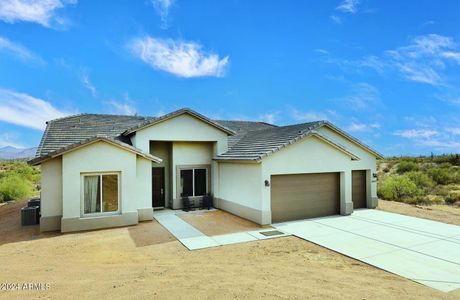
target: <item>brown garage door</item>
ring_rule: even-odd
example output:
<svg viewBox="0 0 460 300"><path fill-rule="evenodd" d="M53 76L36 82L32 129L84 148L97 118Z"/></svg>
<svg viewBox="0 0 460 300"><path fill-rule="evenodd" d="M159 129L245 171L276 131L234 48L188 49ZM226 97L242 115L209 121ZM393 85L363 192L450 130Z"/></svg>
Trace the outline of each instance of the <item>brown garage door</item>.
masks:
<svg viewBox="0 0 460 300"><path fill-rule="evenodd" d="M340 178L339 173L316 173L314 174L278 175L271 176L271 199L272 223L294 220L331 215L340 214Z"/></svg>
<svg viewBox="0 0 460 300"><path fill-rule="evenodd" d="M366 178L366 172L367 171L364 170L360 171L352 171L352 194L353 208L366 208L367 206L367 201Z"/></svg>

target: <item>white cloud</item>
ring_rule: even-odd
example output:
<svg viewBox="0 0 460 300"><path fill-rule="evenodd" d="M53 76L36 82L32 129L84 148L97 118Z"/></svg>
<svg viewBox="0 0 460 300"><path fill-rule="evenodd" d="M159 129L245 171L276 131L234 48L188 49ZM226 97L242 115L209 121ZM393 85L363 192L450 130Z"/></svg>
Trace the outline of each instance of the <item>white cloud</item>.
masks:
<svg viewBox="0 0 460 300"><path fill-rule="evenodd" d="M460 135L460 127L455 127L457 128L447 128L447 131L454 135Z"/></svg>
<svg viewBox="0 0 460 300"><path fill-rule="evenodd" d="M325 112L311 111L313 110L305 111L300 111L296 109L291 107L292 108L289 108L290 113L290 117L297 122L309 122L323 120L330 120L330 116L334 113L328 112L330 111Z"/></svg>
<svg viewBox="0 0 460 300"><path fill-rule="evenodd" d="M338 24L341 24L342 22L342 20L339 16L335 15L331 15L330 18L332 21Z"/></svg>
<svg viewBox="0 0 460 300"><path fill-rule="evenodd" d="M434 34L429 34L414 38L409 46L400 47L394 50L387 51L386 53L390 58L389 63L396 67L402 74L406 78L410 80L428 84L435 86L440 86L445 85L444 79L442 73L448 63L453 62L460 63L460 54L458 46L451 37Z"/></svg>
<svg viewBox="0 0 460 300"><path fill-rule="evenodd" d="M31 22L39 24L46 27L52 27L55 25L63 25L66 21L62 18L56 16L56 11L64 7L68 4L75 4L78 0L2 0L0 3L0 19L7 23L26 22Z"/></svg>
<svg viewBox="0 0 460 300"><path fill-rule="evenodd" d="M270 124L274 124L279 118L279 113L277 112L273 112L275 113L265 113L260 115L259 118L260 121L265 122Z"/></svg>
<svg viewBox="0 0 460 300"><path fill-rule="evenodd" d="M133 105L129 103L125 103L114 100L110 100L106 102L112 107L111 113L123 115L134 115L136 114L136 110L134 106L131 106Z"/></svg>
<svg viewBox="0 0 460 300"><path fill-rule="evenodd" d="M140 58L140 59L154 68L160 70L173 74L179 77L190 78L195 77L212 76L219 77L223 76L229 61L229 56L221 58L216 54L203 51L203 46L197 43L172 40L173 39L163 40L147 36L147 37L135 39L128 45L134 55Z"/></svg>
<svg viewBox="0 0 460 300"><path fill-rule="evenodd" d="M348 105L350 109L355 110L365 110L381 104L379 93L378 89L371 85L365 82L361 82L353 85L351 94L347 96L336 99L340 102L344 102Z"/></svg>
<svg viewBox="0 0 460 300"><path fill-rule="evenodd" d="M0 121L11 123L17 125L40 130L44 129L46 125L45 122L54 119L62 117L71 114L70 112L62 111L56 108L50 103L44 100L11 90L0 88Z"/></svg>
<svg viewBox="0 0 460 300"><path fill-rule="evenodd" d="M395 135L410 139L429 138L430 138L438 134L438 131L429 129L408 129L406 130L401 130L397 131L394 133Z"/></svg>
<svg viewBox="0 0 460 300"><path fill-rule="evenodd" d="M161 19L162 24L161 27L163 29L167 29L169 26L169 12L171 8L174 3L174 0L151 0L152 3L156 11L159 15Z"/></svg>
<svg viewBox="0 0 460 300"><path fill-rule="evenodd" d="M109 105L109 109L110 113L114 114L127 115L136 115L136 110L134 101L129 97L128 93L125 93L124 97L124 101L119 101L112 99L106 101L106 104Z"/></svg>
<svg viewBox="0 0 460 300"><path fill-rule="evenodd" d="M450 66L460 66L460 46L450 37L434 34L428 34L413 38L408 45L385 51L382 55L378 56L372 55L357 60L353 60L329 58L325 61L338 65L344 69L355 72L365 69L371 69L381 74L390 71L399 73L405 79L438 87L447 87L448 83L444 71Z"/></svg>
<svg viewBox="0 0 460 300"><path fill-rule="evenodd" d="M360 2L359 0L343 0L340 5L336 7L336 10L340 11L344 13L348 13L355 14L358 10L358 6Z"/></svg>
<svg viewBox="0 0 460 300"><path fill-rule="evenodd" d="M19 44L15 43L8 39L4 37L0 36L0 52L3 52L8 53L25 61L33 61L41 63L45 63L44 62L40 57L36 55L26 48Z"/></svg>
<svg viewBox="0 0 460 300"><path fill-rule="evenodd" d="M90 91L93 97L96 97L97 95L97 91L95 87L92 83L89 78L89 76L87 73L83 73L80 78L83 85L86 88Z"/></svg>
<svg viewBox="0 0 460 300"><path fill-rule="evenodd" d="M346 129L347 131L354 132L367 132L375 129L379 129L380 128L380 124L379 123L375 123L367 124L356 122L352 122Z"/></svg>

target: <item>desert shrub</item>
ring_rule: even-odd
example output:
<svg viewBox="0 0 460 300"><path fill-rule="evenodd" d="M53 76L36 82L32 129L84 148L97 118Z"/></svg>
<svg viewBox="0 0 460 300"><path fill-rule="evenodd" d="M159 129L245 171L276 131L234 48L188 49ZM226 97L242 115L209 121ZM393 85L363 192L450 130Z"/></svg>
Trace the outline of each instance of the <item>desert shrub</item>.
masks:
<svg viewBox="0 0 460 300"><path fill-rule="evenodd" d="M422 188L424 189L432 187L434 184L433 180L426 174L418 171L411 171L413 172L408 172L405 174L411 181L415 183L418 188Z"/></svg>
<svg viewBox="0 0 460 300"><path fill-rule="evenodd" d="M460 202L460 191L459 191L453 190L455 191L450 191L445 199L445 202L448 204L453 204L457 202Z"/></svg>
<svg viewBox="0 0 460 300"><path fill-rule="evenodd" d="M382 171L385 173L386 173L390 172L390 168L387 166L385 167L384 167Z"/></svg>
<svg viewBox="0 0 460 300"><path fill-rule="evenodd" d="M387 162L387 166L390 170L395 166L396 162L395 160L391 160Z"/></svg>
<svg viewBox="0 0 460 300"><path fill-rule="evenodd" d="M396 176L385 179L379 187L378 193L381 198L389 200L399 201L403 201L404 199L408 199L417 195L418 191L416 184L410 180L408 176L402 175Z"/></svg>
<svg viewBox="0 0 460 300"><path fill-rule="evenodd" d="M401 161L397 166L396 172L399 174L401 174L412 171L418 171L419 169L419 168L418 164L412 161Z"/></svg>
<svg viewBox="0 0 460 300"><path fill-rule="evenodd" d="M10 201L19 199L24 198L28 196L32 193L32 188L29 182L23 178L17 175L13 175L11 176L7 176L0 179L0 202Z"/></svg>
<svg viewBox="0 0 460 300"><path fill-rule="evenodd" d="M440 168L446 168L448 169L452 167L452 164L448 162L445 162L438 165Z"/></svg>
<svg viewBox="0 0 460 300"><path fill-rule="evenodd" d="M442 168L431 168L427 170L428 175L438 184L445 185L451 183L454 178L453 174L448 170L450 169Z"/></svg>

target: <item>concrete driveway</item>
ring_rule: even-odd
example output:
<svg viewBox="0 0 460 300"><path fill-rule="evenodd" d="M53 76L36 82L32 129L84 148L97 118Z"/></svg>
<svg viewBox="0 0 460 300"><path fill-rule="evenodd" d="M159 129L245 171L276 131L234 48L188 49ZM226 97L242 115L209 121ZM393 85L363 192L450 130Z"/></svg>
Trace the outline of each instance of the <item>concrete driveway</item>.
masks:
<svg viewBox="0 0 460 300"><path fill-rule="evenodd" d="M460 226L451 225L433 221L391 213L370 209L357 210L350 216L335 216L298 221L275 224L275 228L356 259L390 272L442 291L447 292L460 288ZM372 285L372 277L368 282Z"/></svg>

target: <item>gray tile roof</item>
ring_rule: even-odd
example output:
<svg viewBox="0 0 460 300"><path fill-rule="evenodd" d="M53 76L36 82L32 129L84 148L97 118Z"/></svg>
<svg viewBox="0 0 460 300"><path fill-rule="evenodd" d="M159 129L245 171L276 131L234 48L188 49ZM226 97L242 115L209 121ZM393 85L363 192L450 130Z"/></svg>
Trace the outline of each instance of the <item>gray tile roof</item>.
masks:
<svg viewBox="0 0 460 300"><path fill-rule="evenodd" d="M99 136L105 136L109 138L117 138L129 144L129 139L124 139L119 136L127 129L153 118L151 117L127 116L113 115L91 114L82 114L49 121L46 128L36 154L36 157L42 156L59 149L85 140L92 137Z"/></svg>
<svg viewBox="0 0 460 300"><path fill-rule="evenodd" d="M247 132L239 141L231 146L228 151L216 157L219 160L259 160L269 153L274 152L300 138L308 132L317 128L325 122L319 121L317 122L313 122L279 127L275 127Z"/></svg>
<svg viewBox="0 0 460 300"><path fill-rule="evenodd" d="M228 136L228 146L231 147L233 146L245 136L248 132L253 131L267 129L276 127L278 126L270 124L263 122L244 121L222 120L214 120L217 122L228 128L232 129L236 133L232 136Z"/></svg>
<svg viewBox="0 0 460 300"><path fill-rule="evenodd" d="M159 119L152 117L132 116L93 114L82 114L78 115L66 117L49 121L46 128L39 146L36 153L36 157L39 157L73 144L78 143L92 137L101 136L120 140L128 144L131 144L129 137L122 135L127 131L150 124L154 120ZM229 135L230 141L236 141L249 131L273 127L275 126L260 122L238 121L217 121L209 120L217 125L230 130L235 131L235 138Z"/></svg>
<svg viewBox="0 0 460 300"><path fill-rule="evenodd" d="M304 137L314 135L349 155L354 159L359 159L355 154L351 153L342 146L337 144L318 132L317 129L323 126L327 126L353 141L379 158L383 158L383 156L358 140L327 121L316 121L312 122L278 127L273 127L265 129L250 131L241 137L237 142L230 146L228 151L214 158L219 161L259 161L270 154L280 150L285 147L296 142Z"/></svg>
<svg viewBox="0 0 460 300"><path fill-rule="evenodd" d="M199 118L229 133L229 150L214 159L221 160L246 160L259 161L264 157L287 146L312 133L319 135L315 130L323 125L327 125L381 158L381 155L333 125L326 121L320 121L279 127L274 125L261 122L242 121L212 120L188 109L182 109L167 115L165 117L190 111ZM164 120L165 116L159 118L151 117L92 114L82 114L49 121L37 151L36 158L43 157L61 150L66 147L78 146L94 137L103 137L131 145L128 135L138 129L155 123L157 119Z"/></svg>

